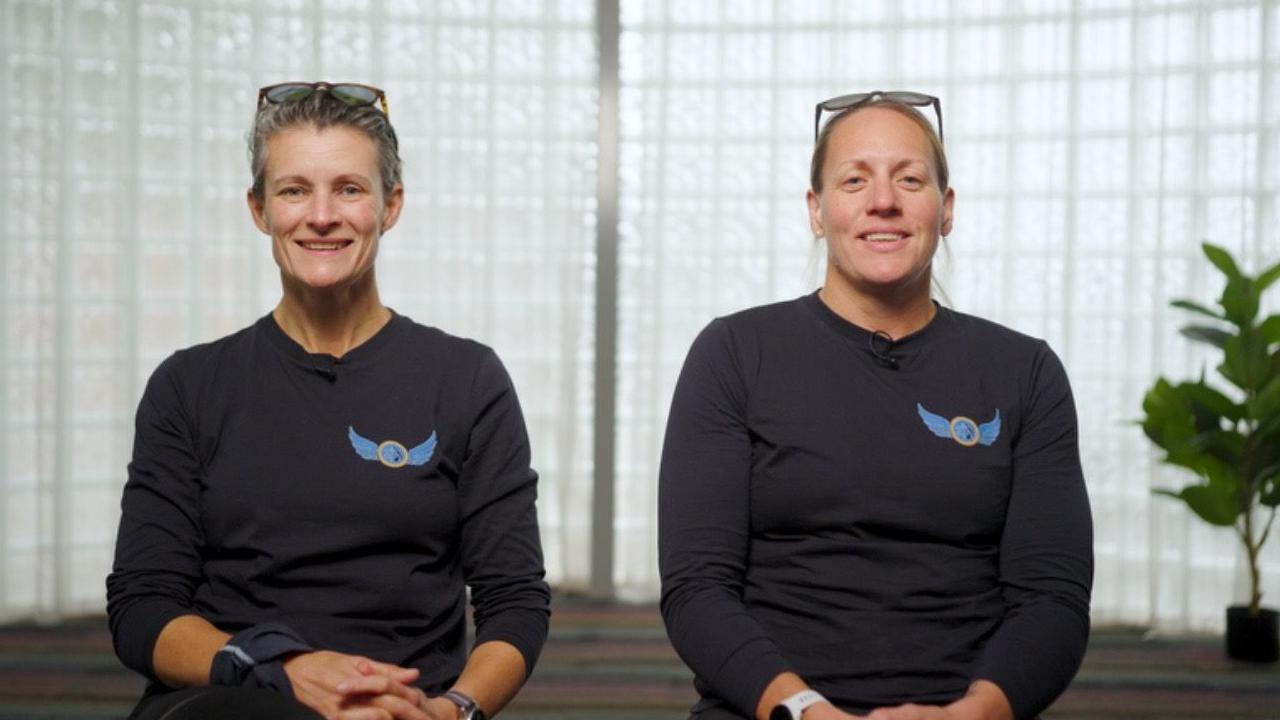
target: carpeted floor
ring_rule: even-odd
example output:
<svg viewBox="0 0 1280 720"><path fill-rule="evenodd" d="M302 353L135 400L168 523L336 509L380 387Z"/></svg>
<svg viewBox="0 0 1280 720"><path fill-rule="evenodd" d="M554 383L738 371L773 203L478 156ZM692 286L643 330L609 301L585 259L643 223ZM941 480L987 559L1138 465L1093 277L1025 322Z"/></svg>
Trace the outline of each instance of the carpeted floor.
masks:
<svg viewBox="0 0 1280 720"><path fill-rule="evenodd" d="M503 716L504 720L637 720L653 718L682 718L694 697L689 673L668 645L654 606L600 605L567 601L558 603L549 640L533 679ZM1217 639L1153 640L1133 630L1095 630L1083 668L1072 687L1047 714L1044 720L1280 720L1280 668L1227 661ZM123 717L141 690L142 680L120 666L112 654L103 618L87 618L50 627L23 625L0 627L0 720L100 720Z"/></svg>

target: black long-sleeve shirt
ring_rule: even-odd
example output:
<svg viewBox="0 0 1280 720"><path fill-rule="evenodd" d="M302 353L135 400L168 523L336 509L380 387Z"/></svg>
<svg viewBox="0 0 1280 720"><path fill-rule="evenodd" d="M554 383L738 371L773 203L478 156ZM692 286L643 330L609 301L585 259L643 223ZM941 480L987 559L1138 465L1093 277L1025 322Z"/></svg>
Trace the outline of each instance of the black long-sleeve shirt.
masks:
<svg viewBox="0 0 1280 720"><path fill-rule="evenodd" d="M193 612L229 633L263 622L283 622L315 648L358 654L421 670L418 686L438 690L453 682L465 662L465 587L470 586L478 642L505 640L519 649L531 671L546 636L549 607L535 509L536 485L522 413L509 377L491 349L394 316L379 333L340 359L310 354L288 337L269 314L247 329L212 343L175 353L154 372L138 410L134 450L124 494L114 569L107 581L109 619L117 653L125 664L155 680L151 656L158 633L172 618Z"/></svg>
<svg viewBox="0 0 1280 720"><path fill-rule="evenodd" d="M1073 400L1062 365L1045 344L983 320L940 308L928 327L891 345L896 370L876 360L868 332L839 318L814 295L717 319L695 340L676 388L664 444L659 497L662 609L672 643L696 674L702 709L727 706L750 718L766 685L781 671L794 671L833 702L853 713L904 702L945 703L960 697L977 678L991 680L1006 693L1018 718L1031 718L1055 699L1077 671L1086 643L1092 570L1091 519L1080 466Z"/></svg>

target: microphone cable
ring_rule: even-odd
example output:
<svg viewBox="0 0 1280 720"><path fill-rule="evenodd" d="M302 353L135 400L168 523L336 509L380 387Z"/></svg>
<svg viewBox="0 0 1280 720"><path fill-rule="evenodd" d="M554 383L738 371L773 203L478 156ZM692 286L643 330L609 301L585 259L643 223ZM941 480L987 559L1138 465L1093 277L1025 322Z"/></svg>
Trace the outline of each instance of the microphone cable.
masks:
<svg viewBox="0 0 1280 720"><path fill-rule="evenodd" d="M891 353L894 340L889 334L881 330L876 330L869 335L868 344L869 350L881 366L896 371L899 367L899 362ZM882 351L878 345L883 345Z"/></svg>

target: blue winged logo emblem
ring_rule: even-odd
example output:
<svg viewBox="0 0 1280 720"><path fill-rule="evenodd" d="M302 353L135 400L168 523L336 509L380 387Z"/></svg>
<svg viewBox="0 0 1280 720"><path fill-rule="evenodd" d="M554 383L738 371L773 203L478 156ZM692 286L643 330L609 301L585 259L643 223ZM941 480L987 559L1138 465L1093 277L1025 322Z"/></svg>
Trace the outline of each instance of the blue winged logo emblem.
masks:
<svg viewBox="0 0 1280 720"><path fill-rule="evenodd" d="M437 436L434 430L424 442L408 450L403 444L394 440L388 440L378 443L361 436L352 426L348 426L348 437L357 455L366 460L377 461L390 468L398 468L406 465L419 466L426 464L434 453L437 443Z"/></svg>
<svg viewBox="0 0 1280 720"><path fill-rule="evenodd" d="M994 419L980 425L968 417L960 416L950 419L929 411L921 404L917 402L917 411L926 427L938 437L949 438L966 447L972 447L979 444L989 446L994 443L999 436L1001 425L1001 414L997 407Z"/></svg>

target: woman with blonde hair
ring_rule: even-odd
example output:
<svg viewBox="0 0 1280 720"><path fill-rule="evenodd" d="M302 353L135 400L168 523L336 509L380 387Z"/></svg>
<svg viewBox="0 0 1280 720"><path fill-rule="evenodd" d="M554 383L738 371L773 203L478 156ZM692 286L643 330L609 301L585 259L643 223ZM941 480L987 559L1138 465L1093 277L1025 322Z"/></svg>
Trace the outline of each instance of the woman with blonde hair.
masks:
<svg viewBox="0 0 1280 720"><path fill-rule="evenodd" d="M1080 466L1073 401L1063 366L1044 342L937 304L931 296L932 262L941 237L951 232L955 200L941 138L941 101L919 92L872 92L821 102L816 114L836 113L817 135L807 200L811 230L828 245L825 279L817 293L715 319L693 343L672 401L660 474L659 541L663 613L674 647L695 672L700 699L691 712L696 719L1020 720L1037 716L1066 687L1080 664L1087 636L1092 564L1090 513ZM938 113L938 132L916 108L932 106Z"/></svg>

